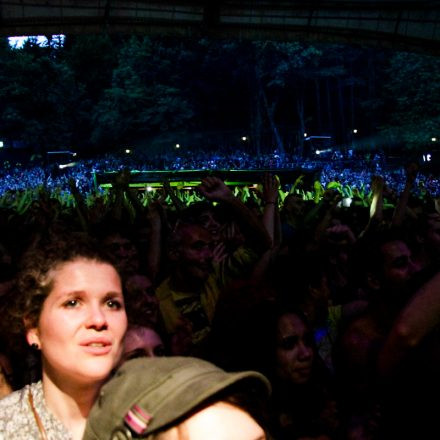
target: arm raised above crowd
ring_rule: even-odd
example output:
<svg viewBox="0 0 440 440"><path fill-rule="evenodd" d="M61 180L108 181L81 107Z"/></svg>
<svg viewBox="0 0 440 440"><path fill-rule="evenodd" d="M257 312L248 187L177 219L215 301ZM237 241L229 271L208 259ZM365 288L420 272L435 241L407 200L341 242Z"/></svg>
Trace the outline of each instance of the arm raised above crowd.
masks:
<svg viewBox="0 0 440 440"><path fill-rule="evenodd" d="M165 195L169 197L174 206L177 211L182 211L185 207L184 203L177 196L175 192L171 187L170 183L168 180L164 180L162 184L162 185Z"/></svg>
<svg viewBox="0 0 440 440"><path fill-rule="evenodd" d="M202 179L201 183L198 188L202 195L209 200L221 202L228 206L233 211L236 216L236 220L240 223L243 232L253 247L260 251L264 251L271 247L271 239L264 226L260 220L243 202L233 195L232 191L227 186L221 179L214 176L209 176Z"/></svg>
<svg viewBox="0 0 440 440"><path fill-rule="evenodd" d="M263 177L263 185L261 197L263 205L263 223L272 241L272 244L275 245L279 243L281 238L281 229L278 205L279 187L279 182L276 176L274 176L266 172Z"/></svg>
<svg viewBox="0 0 440 440"><path fill-rule="evenodd" d="M372 176L371 187L372 196L371 200L369 220L364 230L360 233L360 237L364 236L376 226L374 225L381 224L383 217L383 194L385 183L383 176Z"/></svg>
<svg viewBox="0 0 440 440"><path fill-rule="evenodd" d="M386 376L392 373L394 370L410 351L414 348L432 331L440 324L440 272L438 272L416 292L395 321L380 351L378 358L377 367L378 373L382 376Z"/></svg>
<svg viewBox="0 0 440 440"><path fill-rule="evenodd" d="M381 221L383 217L383 193L385 182L382 176L373 176L371 184L372 194L372 198L370 208L370 219L375 219Z"/></svg>
<svg viewBox="0 0 440 440"><path fill-rule="evenodd" d="M394 226L401 226L404 220L406 212L407 212L408 202L411 190L417 176L418 172L418 165L415 163L410 163L405 169L406 175L406 179L405 186L400 196L394 212L392 221Z"/></svg>

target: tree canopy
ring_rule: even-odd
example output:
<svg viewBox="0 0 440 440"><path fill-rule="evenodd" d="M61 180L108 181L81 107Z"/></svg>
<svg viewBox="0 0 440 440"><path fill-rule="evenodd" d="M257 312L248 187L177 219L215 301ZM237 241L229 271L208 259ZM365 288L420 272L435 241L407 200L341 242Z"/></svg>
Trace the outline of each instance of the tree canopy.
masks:
<svg viewBox="0 0 440 440"><path fill-rule="evenodd" d="M412 53L378 51L370 48L269 41L192 40L99 34L91 36L67 36L62 45L55 41L42 46L30 38L21 49L10 47L4 38L0 45L0 137L7 142L24 144L38 151L68 147L104 151L126 144L145 144L147 139L175 132L211 133L202 142L229 145L234 138L239 143L238 133L245 134L249 147L256 152L276 148L299 153L303 151L304 135L330 135L336 145L366 148L389 140L408 148L417 148L428 144L438 134L440 118L440 59Z"/></svg>

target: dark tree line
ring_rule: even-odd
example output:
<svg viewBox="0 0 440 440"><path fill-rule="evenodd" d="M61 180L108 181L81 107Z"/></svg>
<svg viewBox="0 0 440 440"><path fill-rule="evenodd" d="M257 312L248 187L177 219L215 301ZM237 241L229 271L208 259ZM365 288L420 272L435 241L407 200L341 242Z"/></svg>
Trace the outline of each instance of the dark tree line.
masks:
<svg viewBox="0 0 440 440"><path fill-rule="evenodd" d="M31 39L20 49L10 48L5 38L0 42L0 137L10 143L18 142L40 151L68 147L94 151L107 150L126 144L144 144L155 137L178 133L211 133L200 137L200 143L211 141L221 146L230 142L227 133L246 133L250 147L257 153L268 148L301 152L304 146L304 133L331 135L336 144L371 147L400 142L409 148L426 145L434 135L439 137L440 99L440 62L438 58L412 53L387 52L369 48L308 44L296 42L183 40L130 36L97 35L93 36L67 36L63 45L55 40L44 46Z"/></svg>

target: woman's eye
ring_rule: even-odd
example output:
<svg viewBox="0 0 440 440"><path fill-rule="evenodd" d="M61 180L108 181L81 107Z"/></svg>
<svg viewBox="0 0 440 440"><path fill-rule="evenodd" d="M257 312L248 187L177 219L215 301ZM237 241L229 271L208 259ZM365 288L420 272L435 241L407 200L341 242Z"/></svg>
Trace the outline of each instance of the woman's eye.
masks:
<svg viewBox="0 0 440 440"><path fill-rule="evenodd" d="M106 304L109 308L113 309L117 309L118 310L122 308L122 302L118 300L114 299L110 299L112 300L107 300Z"/></svg>
<svg viewBox="0 0 440 440"><path fill-rule="evenodd" d="M294 348L298 343L299 339L297 336L288 336L284 338L279 342L279 347L284 350L290 350Z"/></svg>
<svg viewBox="0 0 440 440"><path fill-rule="evenodd" d="M66 301L64 304L64 306L69 308L73 308L79 305L79 301L75 299L71 299L73 300Z"/></svg>

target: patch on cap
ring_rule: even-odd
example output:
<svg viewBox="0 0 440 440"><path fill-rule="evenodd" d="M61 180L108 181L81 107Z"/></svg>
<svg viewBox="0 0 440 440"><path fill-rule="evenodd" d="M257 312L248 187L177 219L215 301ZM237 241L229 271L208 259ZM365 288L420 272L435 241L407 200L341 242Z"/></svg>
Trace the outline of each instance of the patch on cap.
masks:
<svg viewBox="0 0 440 440"><path fill-rule="evenodd" d="M140 435L145 433L148 427L148 422L152 419L152 415L145 411L137 405L133 405L127 413L124 418L125 423L136 433Z"/></svg>

